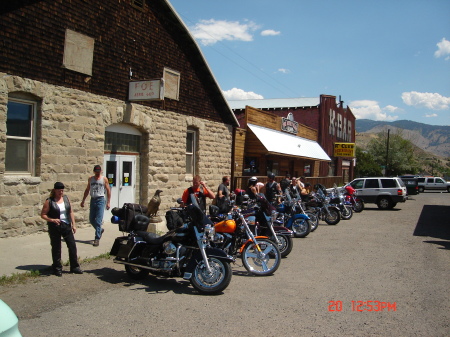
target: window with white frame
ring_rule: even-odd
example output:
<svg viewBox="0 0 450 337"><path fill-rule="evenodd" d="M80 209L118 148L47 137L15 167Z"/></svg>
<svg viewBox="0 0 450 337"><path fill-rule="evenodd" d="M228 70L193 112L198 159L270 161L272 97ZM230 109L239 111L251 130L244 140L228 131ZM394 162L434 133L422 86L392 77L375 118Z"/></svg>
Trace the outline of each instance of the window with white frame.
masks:
<svg viewBox="0 0 450 337"><path fill-rule="evenodd" d="M196 159L197 137L197 132L196 130L192 128L188 128L186 136L186 174L190 174L195 175L196 173Z"/></svg>
<svg viewBox="0 0 450 337"><path fill-rule="evenodd" d="M16 99L9 99L7 106L6 137L5 167L6 173L25 174L34 174L35 136L35 129L36 103L28 101Z"/></svg>

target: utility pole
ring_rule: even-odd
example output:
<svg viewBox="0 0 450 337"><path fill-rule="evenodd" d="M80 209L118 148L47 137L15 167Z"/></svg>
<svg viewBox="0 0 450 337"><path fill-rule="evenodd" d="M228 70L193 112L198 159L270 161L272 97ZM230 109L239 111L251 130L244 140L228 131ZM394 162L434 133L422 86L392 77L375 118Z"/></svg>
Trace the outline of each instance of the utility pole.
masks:
<svg viewBox="0 0 450 337"><path fill-rule="evenodd" d="M389 141L390 129L388 129L387 139L386 154L386 159L385 172L385 176L388 176L388 164L389 148Z"/></svg>

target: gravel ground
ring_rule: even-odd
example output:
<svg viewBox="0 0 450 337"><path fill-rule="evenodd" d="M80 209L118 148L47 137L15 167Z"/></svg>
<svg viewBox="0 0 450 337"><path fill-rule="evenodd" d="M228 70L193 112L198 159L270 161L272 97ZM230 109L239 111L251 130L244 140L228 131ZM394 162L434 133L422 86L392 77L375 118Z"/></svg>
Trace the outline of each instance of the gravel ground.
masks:
<svg viewBox="0 0 450 337"><path fill-rule="evenodd" d="M329 226L322 222L317 231L302 239L294 239L294 250L282 263L275 275L268 277L248 276L239 259L233 268L234 274L230 285L220 296L199 296L189 283L181 279L165 279L151 276L140 283L131 282L120 265L115 264L110 260L100 260L82 266L85 271L83 275L64 274L62 279L48 274L23 284L0 287L0 296L16 313L20 319L19 328L24 336L179 336L183 335L210 336L248 335L255 336L450 336L449 288L450 244L450 194L428 192L417 196L391 211L380 211L372 204L348 221L341 221L337 226ZM377 301L390 303L390 310L357 312L351 301ZM365 303L360 309L370 309Z"/></svg>

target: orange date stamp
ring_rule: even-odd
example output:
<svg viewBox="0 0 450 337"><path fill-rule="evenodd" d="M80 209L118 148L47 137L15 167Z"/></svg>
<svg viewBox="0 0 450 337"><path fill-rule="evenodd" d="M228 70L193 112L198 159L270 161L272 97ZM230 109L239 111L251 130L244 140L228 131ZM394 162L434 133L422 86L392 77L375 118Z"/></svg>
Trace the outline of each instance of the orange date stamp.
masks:
<svg viewBox="0 0 450 337"><path fill-rule="evenodd" d="M358 312L362 312L366 311L368 312L397 311L397 303L395 302L376 301L372 300L362 301L356 301L352 300L350 307L351 311ZM328 301L328 311L333 312L339 312L344 309L343 302L341 301Z"/></svg>

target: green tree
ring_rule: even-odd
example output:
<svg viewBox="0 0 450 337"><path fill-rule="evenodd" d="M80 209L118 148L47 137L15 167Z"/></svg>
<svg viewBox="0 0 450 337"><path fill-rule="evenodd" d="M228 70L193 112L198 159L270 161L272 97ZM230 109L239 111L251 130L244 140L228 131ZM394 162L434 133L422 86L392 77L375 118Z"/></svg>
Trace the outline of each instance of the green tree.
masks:
<svg viewBox="0 0 450 337"><path fill-rule="evenodd" d="M403 138L402 131L397 129L395 133L382 132L378 134L378 138L374 138L369 142L367 147L368 151L379 165L387 165L385 176L394 176L406 174L413 174L419 171L419 167L416 158L416 148L412 142Z"/></svg>
<svg viewBox="0 0 450 337"><path fill-rule="evenodd" d="M373 156L368 152L363 150L359 147L356 147L356 151L355 155L356 155L355 177L377 176L381 176L381 168L379 164L375 160Z"/></svg>

